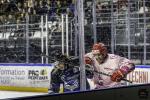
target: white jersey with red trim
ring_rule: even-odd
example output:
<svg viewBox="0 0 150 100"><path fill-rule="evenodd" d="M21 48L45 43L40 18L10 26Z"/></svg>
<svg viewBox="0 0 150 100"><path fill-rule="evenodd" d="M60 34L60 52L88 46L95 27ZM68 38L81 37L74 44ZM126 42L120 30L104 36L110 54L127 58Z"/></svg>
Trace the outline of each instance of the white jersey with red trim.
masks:
<svg viewBox="0 0 150 100"><path fill-rule="evenodd" d="M119 56L114 54L108 54L107 58L105 60L102 64L99 64L96 59L93 55L92 53L88 53L84 56L87 57L88 57L92 60L94 69L99 72L102 72L107 74L112 75L114 71L116 71L118 69L126 67L124 68L128 70L132 69L130 63L132 63L129 59L122 57ZM114 82L110 80L112 79L108 76L100 74L94 73L94 77L92 79L88 79L88 80L91 85L91 89L100 88L104 88L113 87L120 86L123 81L119 82Z"/></svg>

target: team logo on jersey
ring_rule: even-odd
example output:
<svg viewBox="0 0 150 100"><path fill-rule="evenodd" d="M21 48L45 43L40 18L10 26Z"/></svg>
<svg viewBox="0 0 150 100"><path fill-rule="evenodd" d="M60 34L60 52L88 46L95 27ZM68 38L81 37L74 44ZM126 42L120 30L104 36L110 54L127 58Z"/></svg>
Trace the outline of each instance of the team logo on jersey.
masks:
<svg viewBox="0 0 150 100"><path fill-rule="evenodd" d="M65 90L66 89L71 90L72 91L79 87L79 83L78 80L71 80L69 81L64 83Z"/></svg>
<svg viewBox="0 0 150 100"><path fill-rule="evenodd" d="M108 67L104 67L104 69L109 70L114 70Z"/></svg>

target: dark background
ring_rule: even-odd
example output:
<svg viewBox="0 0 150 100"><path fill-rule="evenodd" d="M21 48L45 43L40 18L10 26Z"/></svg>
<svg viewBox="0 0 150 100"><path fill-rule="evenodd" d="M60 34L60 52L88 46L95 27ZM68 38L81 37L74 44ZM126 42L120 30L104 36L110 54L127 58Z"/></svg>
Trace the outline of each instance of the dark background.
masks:
<svg viewBox="0 0 150 100"><path fill-rule="evenodd" d="M117 88L105 89L99 90L87 91L83 92L69 93L60 94L50 95L52 94L46 95L36 96L28 97L14 98L10 98L10 100L73 100L71 99L80 100L82 99L86 100L84 99L97 100L150 100L150 84L145 84L147 85L140 85L132 86Z"/></svg>

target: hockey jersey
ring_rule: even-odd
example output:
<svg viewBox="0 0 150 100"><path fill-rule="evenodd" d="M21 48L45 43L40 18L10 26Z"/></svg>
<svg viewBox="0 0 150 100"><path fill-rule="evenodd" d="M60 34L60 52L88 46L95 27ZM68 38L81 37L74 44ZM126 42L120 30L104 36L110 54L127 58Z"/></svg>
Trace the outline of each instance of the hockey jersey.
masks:
<svg viewBox="0 0 150 100"><path fill-rule="evenodd" d="M99 64L96 59L93 55L92 53L88 53L84 56L87 57L88 57L92 60L93 64L92 66L94 67L95 71L100 72L102 72L106 74L112 75L114 71L119 70L117 69L122 69L127 72L125 73L127 74L134 69L134 65L133 67L132 64L131 60L128 59L114 54L108 54L107 58L105 60L102 64ZM88 80L90 84L92 90L93 89L99 88L97 89L103 88L114 87L118 86L125 85L125 82L124 81L118 82L114 82L110 80L112 79L108 76L102 74L94 73L93 78L89 79Z"/></svg>

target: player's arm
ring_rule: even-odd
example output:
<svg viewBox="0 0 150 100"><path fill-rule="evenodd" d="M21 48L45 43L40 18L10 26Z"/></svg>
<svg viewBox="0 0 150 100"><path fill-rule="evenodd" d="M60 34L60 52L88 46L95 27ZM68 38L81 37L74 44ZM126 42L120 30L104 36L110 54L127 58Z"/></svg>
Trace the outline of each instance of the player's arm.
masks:
<svg viewBox="0 0 150 100"><path fill-rule="evenodd" d="M56 93L58 93L60 88L61 79L60 78L60 72L58 68L58 67L55 66L53 70L51 72L51 83L50 81L51 85L51 90Z"/></svg>
<svg viewBox="0 0 150 100"><path fill-rule="evenodd" d="M94 73L93 62L91 58L90 57L86 57L85 55L85 64L86 74L87 78L91 78L89 79L93 78Z"/></svg>
<svg viewBox="0 0 150 100"><path fill-rule="evenodd" d="M135 69L135 65L134 64L131 60L121 57L119 60L119 69L114 72L111 77L111 80L115 82L120 82L122 78L125 78L127 74L131 72Z"/></svg>

